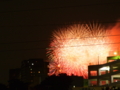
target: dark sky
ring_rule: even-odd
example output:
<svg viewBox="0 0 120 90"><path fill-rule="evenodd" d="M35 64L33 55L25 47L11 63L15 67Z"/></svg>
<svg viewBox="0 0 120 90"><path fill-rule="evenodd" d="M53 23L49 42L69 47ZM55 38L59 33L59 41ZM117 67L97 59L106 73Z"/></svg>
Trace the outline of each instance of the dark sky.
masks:
<svg viewBox="0 0 120 90"><path fill-rule="evenodd" d="M1 0L0 3L0 58L0 82L4 83L6 84L8 79L9 73L8 75L9 69L16 68L20 67L20 64L22 60L24 60L32 58L41 58L46 59L45 50L46 47L48 47L49 41L50 35L51 37L51 32L57 28L58 28L67 24L82 22L86 22L97 21L102 22L102 24L108 25L111 23L113 23L120 18L120 11L119 13L120 7L120 1L118 0Z"/></svg>

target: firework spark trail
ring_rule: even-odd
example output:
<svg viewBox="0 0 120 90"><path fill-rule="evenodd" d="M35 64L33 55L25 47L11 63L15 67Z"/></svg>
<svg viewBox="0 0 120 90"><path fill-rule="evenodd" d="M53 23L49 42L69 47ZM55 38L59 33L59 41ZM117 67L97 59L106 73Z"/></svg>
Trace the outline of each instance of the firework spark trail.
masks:
<svg viewBox="0 0 120 90"><path fill-rule="evenodd" d="M50 71L54 71L54 70L58 71L53 73L56 74L61 73L65 73L68 75L72 75L82 76L85 78L87 78L88 72L88 65L92 64L94 65L99 64L97 63L102 64L106 62L106 58L108 55L111 48L109 45L104 45L105 42L106 44L109 40L109 38L105 37L107 35L107 31L99 25L95 24L91 25L87 24L85 25L81 25L77 24L79 25L75 25L68 27L70 28L63 28L57 31L53 32L52 40L50 46L50 47L47 52L49 55L48 57L50 61L49 67L53 67L48 69L50 69ZM59 66L59 68L55 67L57 66L50 63L54 63L53 62L58 64ZM99 57L99 62L98 61L98 55ZM57 69L61 69L59 70L55 70Z"/></svg>

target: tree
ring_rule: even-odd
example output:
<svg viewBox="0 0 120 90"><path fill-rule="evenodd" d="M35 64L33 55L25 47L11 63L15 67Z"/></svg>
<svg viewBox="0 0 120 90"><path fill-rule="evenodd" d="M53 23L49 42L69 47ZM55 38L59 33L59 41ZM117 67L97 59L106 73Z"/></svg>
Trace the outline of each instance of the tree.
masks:
<svg viewBox="0 0 120 90"><path fill-rule="evenodd" d="M53 75L48 77L42 82L41 83L41 84L34 87L35 90L68 90L72 82L72 81L71 77L66 75L67 74L59 74L59 76L57 76Z"/></svg>
<svg viewBox="0 0 120 90"><path fill-rule="evenodd" d="M7 90L7 86L1 83L0 84L0 90Z"/></svg>

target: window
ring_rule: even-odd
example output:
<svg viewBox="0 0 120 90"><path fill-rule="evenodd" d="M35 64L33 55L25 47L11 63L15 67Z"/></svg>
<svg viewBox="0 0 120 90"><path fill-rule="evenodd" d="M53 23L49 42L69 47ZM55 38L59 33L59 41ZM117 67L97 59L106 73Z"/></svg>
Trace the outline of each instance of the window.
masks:
<svg viewBox="0 0 120 90"><path fill-rule="evenodd" d="M109 66L105 66L99 69L99 75L103 75L109 73L110 69L110 67Z"/></svg>
<svg viewBox="0 0 120 90"><path fill-rule="evenodd" d="M40 73L40 71L37 72Z"/></svg>
<svg viewBox="0 0 120 90"><path fill-rule="evenodd" d="M73 85L73 88L75 88L75 85Z"/></svg>
<svg viewBox="0 0 120 90"><path fill-rule="evenodd" d="M34 65L34 63L31 64Z"/></svg>
<svg viewBox="0 0 120 90"><path fill-rule="evenodd" d="M90 71L90 76L97 76L97 71Z"/></svg>
<svg viewBox="0 0 120 90"><path fill-rule="evenodd" d="M92 79L90 80L89 81L89 85L92 86L96 86L97 84L97 79Z"/></svg>

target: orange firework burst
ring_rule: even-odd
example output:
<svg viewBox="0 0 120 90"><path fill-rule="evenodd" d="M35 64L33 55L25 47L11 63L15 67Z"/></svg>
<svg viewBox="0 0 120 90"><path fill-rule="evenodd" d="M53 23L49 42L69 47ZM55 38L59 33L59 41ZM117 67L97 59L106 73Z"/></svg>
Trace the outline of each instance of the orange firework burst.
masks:
<svg viewBox="0 0 120 90"><path fill-rule="evenodd" d="M76 24L78 25L73 25L66 28L62 28L58 30L53 32L52 39L50 46L47 52L49 54L48 56L50 63L50 65L49 66L53 67L51 63L57 63L58 66L59 64L59 68L54 67L54 69L53 68L49 68L51 72L56 69L60 69L60 72L57 72L57 74L60 73L65 73L68 75L73 75L82 76L85 78L89 77L88 76L88 65L93 64L91 65L102 64L106 62L106 57L108 56L110 49L110 47L111 46L103 44L109 42L109 38L107 36L106 38L107 32L107 30L106 30L99 25L95 24L90 25L88 24L84 25ZM50 73L52 74L56 74L55 70L54 73Z"/></svg>

